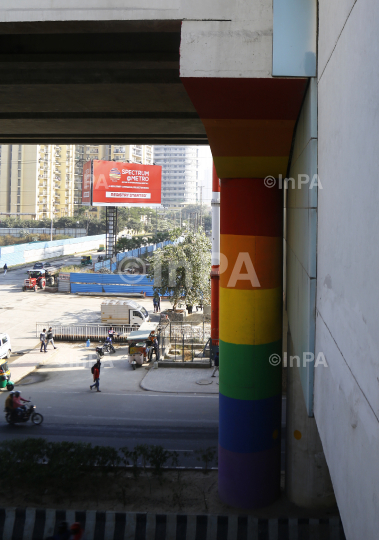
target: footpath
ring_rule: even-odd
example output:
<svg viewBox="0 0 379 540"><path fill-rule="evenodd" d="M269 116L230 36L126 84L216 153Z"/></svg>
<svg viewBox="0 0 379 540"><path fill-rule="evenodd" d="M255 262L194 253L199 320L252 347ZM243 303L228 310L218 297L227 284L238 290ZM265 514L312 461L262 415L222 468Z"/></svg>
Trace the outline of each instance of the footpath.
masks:
<svg viewBox="0 0 379 540"><path fill-rule="evenodd" d="M157 369L150 368L140 385L144 390L156 392L173 393L217 394L219 390L218 370L213 378L212 375L214 368L193 368L189 369L184 367L176 368L165 368L161 367Z"/></svg>
<svg viewBox="0 0 379 540"><path fill-rule="evenodd" d="M214 368L162 368L154 369L151 363L136 369L141 370L142 380L139 385L142 390L154 392L173 393L209 394L217 394L219 390L218 381L218 370L213 378L212 375ZM66 343L57 341L55 351L49 343L47 353L41 352L39 343L29 352L8 362L11 373L11 379L16 385L25 377L30 374L38 368L43 368L38 371L45 371L44 364L53 365L53 364L70 365L88 362L88 354L95 361L95 352L92 345L90 350L78 343ZM120 348L116 348L116 355L106 355L101 362L106 363L121 357L126 358L125 352ZM135 388L131 386L130 391L135 391Z"/></svg>
<svg viewBox="0 0 379 540"><path fill-rule="evenodd" d="M36 369L45 361L49 358L50 359L54 356L55 350L51 350L46 353L42 352L41 354L39 343L36 348L25 354L20 357L18 357L14 360L9 361L9 368L11 372L11 381L16 384L17 383ZM8 391L5 387L2 391Z"/></svg>

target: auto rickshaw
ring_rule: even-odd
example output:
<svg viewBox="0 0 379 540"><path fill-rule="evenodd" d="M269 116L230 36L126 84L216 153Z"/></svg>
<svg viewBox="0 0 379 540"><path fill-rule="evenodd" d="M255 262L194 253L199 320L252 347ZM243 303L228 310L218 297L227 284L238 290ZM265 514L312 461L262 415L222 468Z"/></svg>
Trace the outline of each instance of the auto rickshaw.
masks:
<svg viewBox="0 0 379 540"><path fill-rule="evenodd" d="M133 370L137 367L142 365L144 362L151 361L154 347L154 341L156 337L156 332L158 323L143 323L138 330L131 332L127 338L129 345L129 354L128 358L129 362L132 366Z"/></svg>
<svg viewBox="0 0 379 540"><path fill-rule="evenodd" d="M82 256L81 259L81 265L85 266L88 265L92 265L92 257L90 256Z"/></svg>
<svg viewBox="0 0 379 540"><path fill-rule="evenodd" d="M10 380L11 374L11 373L8 366L8 362L3 360L0 360L0 388L5 388L9 391L12 391L14 388L14 383Z"/></svg>
<svg viewBox="0 0 379 540"><path fill-rule="evenodd" d="M105 247L104 244L100 244L98 250L96 251L101 252L105 251Z"/></svg>

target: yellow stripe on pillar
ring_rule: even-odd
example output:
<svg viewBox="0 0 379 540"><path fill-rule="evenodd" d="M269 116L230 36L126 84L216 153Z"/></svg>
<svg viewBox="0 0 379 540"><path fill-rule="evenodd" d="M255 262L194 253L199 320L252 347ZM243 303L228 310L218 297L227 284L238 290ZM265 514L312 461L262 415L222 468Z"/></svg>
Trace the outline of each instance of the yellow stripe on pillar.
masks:
<svg viewBox="0 0 379 540"><path fill-rule="evenodd" d="M220 287L220 306L219 329L220 340L230 343L250 345L256 345L270 343L281 339L282 333L282 288L244 290Z"/></svg>

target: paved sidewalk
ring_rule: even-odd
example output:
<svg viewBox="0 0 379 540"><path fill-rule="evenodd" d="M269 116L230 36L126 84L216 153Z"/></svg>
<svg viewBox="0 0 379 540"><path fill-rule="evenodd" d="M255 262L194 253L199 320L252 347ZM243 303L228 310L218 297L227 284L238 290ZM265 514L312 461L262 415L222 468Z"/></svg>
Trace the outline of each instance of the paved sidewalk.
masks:
<svg viewBox="0 0 379 540"><path fill-rule="evenodd" d="M151 368L141 383L141 387L145 390L156 392L177 393L216 394L219 392L218 377L218 371L215 377L211 377L214 368L205 369L203 368L196 369L176 368L159 368L157 369ZM199 384L201 381L208 384Z"/></svg>
<svg viewBox="0 0 379 540"><path fill-rule="evenodd" d="M70 524L77 520L84 527L86 540L217 540L225 539L230 540L295 540L306 539L329 540L345 540L342 524L338 515L326 519L286 518L259 519L253 516L241 515L206 515L131 513L62 510L26 508L0 509L0 539L5 540L41 540L57 532L57 525L64 520Z"/></svg>
<svg viewBox="0 0 379 540"><path fill-rule="evenodd" d="M49 350L45 353L40 351L40 346L39 346L28 353L23 355L19 358L9 363L9 368L11 372L11 378L12 382L16 383L18 382L27 375L34 371L40 364L46 362L46 360L51 360L57 351L55 350Z"/></svg>

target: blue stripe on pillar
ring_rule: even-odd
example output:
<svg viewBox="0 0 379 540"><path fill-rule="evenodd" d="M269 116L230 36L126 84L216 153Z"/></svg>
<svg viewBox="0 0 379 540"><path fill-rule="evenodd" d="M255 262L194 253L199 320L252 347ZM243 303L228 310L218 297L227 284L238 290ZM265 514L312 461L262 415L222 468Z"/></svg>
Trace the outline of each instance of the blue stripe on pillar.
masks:
<svg viewBox="0 0 379 540"><path fill-rule="evenodd" d="M248 453L259 452L270 449L280 444L281 417L281 396L279 395L264 399L256 400L239 400L219 394L219 443L222 448L231 452Z"/></svg>

